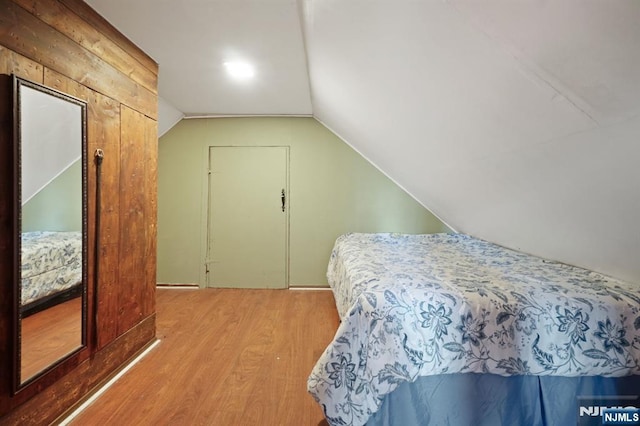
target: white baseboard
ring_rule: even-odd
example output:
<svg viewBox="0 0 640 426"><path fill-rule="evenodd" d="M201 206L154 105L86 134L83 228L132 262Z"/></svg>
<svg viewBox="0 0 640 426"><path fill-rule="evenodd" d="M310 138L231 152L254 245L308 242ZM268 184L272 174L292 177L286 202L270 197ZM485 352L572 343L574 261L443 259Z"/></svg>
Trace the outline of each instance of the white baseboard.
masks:
<svg viewBox="0 0 640 426"><path fill-rule="evenodd" d="M289 287L289 290L304 291L322 291L331 290L331 288L329 287Z"/></svg>
<svg viewBox="0 0 640 426"><path fill-rule="evenodd" d="M120 371L110 380L92 395L82 404L66 417L63 421L59 423L59 426L66 426L85 409L97 399L120 378L126 373L160 343L160 339L156 341L140 354Z"/></svg>

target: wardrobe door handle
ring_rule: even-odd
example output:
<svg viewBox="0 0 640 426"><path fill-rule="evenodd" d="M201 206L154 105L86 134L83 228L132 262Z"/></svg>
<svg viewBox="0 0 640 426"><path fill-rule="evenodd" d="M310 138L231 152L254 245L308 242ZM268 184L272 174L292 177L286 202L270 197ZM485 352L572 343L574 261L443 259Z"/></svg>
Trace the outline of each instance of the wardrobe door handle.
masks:
<svg viewBox="0 0 640 426"><path fill-rule="evenodd" d="M285 210L286 198L285 191L283 188L281 192L282 211L283 213Z"/></svg>

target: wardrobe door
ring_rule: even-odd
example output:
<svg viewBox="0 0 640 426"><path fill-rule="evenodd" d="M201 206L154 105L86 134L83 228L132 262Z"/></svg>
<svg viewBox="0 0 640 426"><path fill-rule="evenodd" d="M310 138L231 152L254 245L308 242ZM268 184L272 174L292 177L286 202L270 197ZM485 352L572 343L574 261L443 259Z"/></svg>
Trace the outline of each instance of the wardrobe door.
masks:
<svg viewBox="0 0 640 426"><path fill-rule="evenodd" d="M126 331L155 312L157 197L157 137L156 122L142 114L123 105L121 109L120 178L120 238L118 300L119 311L118 328L119 335Z"/></svg>

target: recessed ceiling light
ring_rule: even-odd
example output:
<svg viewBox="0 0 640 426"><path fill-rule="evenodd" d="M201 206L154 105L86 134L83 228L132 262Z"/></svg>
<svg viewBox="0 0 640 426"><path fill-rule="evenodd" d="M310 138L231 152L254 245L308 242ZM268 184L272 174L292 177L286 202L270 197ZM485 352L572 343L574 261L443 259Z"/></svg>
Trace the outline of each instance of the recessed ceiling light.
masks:
<svg viewBox="0 0 640 426"><path fill-rule="evenodd" d="M230 61L228 62L224 62L224 65L229 75L233 78L239 80L247 80L253 78L255 74L255 71L252 65L246 62L236 61Z"/></svg>

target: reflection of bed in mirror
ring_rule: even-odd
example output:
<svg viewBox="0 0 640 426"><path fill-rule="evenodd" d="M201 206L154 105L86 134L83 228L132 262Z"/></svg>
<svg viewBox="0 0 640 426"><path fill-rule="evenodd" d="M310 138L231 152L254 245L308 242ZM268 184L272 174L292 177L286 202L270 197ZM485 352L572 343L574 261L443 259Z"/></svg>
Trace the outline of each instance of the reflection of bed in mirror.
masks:
<svg viewBox="0 0 640 426"><path fill-rule="evenodd" d="M25 317L78 296L82 295L82 237L81 232L66 232L38 231L22 233L21 307L22 316Z"/></svg>

